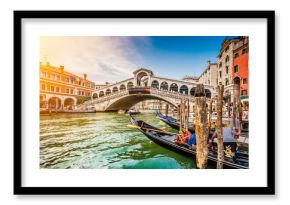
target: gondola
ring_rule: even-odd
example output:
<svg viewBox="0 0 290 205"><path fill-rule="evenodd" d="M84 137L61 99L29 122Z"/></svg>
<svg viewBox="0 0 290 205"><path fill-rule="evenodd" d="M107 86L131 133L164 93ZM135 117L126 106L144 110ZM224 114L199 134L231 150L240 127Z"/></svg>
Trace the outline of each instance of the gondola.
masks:
<svg viewBox="0 0 290 205"><path fill-rule="evenodd" d="M183 144L178 144L174 141L177 137L177 135L172 133L169 133L160 129L150 125L140 120L135 120L130 114L130 118L132 126L132 127L136 128L151 140L157 144L171 150L187 156L194 157L196 156L196 150L192 149L189 145L185 143ZM224 156L224 160L223 164L224 168L233 169L248 169L249 167L248 161L248 157L238 153L237 152L234 158L232 158ZM217 153L213 151L209 150L208 157L208 162L216 164L217 160Z"/></svg>
<svg viewBox="0 0 290 205"><path fill-rule="evenodd" d="M174 118L157 113L156 116L159 119L163 122L168 125L174 129L179 130L180 123L179 122L179 121ZM242 131L238 140L237 141L239 142L242 149L248 148L248 131L246 132L242 130ZM191 126L190 125L192 123L189 123L189 124L188 130L193 133L196 130ZM210 130L209 136L211 136L214 132L214 130Z"/></svg>
<svg viewBox="0 0 290 205"><path fill-rule="evenodd" d="M171 127L175 129L179 130L180 123L179 122L179 121L174 118L160 114L159 112L156 116L156 117ZM189 123L188 131L189 130L191 132L195 132L195 130L191 125L191 123Z"/></svg>
<svg viewBox="0 0 290 205"><path fill-rule="evenodd" d="M130 110L128 111L129 115L135 115L140 114L140 111L132 109L133 110Z"/></svg>

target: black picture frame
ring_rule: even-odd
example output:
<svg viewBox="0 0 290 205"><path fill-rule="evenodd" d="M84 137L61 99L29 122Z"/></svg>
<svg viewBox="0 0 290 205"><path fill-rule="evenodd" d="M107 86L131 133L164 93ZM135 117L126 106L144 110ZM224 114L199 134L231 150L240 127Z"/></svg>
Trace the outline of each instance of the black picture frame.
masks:
<svg viewBox="0 0 290 205"><path fill-rule="evenodd" d="M49 194L60 195L73 195L77 194L86 195L96 194L101 195L121 195L119 194L142 195L146 194L155 195L221 195L271 195L275 194L275 11L14 11L14 194L19 195L45 195ZM267 187L24 187L22 184L22 167L23 163L21 159L22 153L22 120L21 122L22 112L21 107L19 103L24 96L21 92L22 74L22 55L21 51L22 47L22 19L30 19L33 18L43 19L66 18L134 18L141 19L152 18L198 18L224 19L228 18L237 19L247 19L251 18L258 19L267 19L267 81L272 83L267 86L267 126L267 160Z"/></svg>

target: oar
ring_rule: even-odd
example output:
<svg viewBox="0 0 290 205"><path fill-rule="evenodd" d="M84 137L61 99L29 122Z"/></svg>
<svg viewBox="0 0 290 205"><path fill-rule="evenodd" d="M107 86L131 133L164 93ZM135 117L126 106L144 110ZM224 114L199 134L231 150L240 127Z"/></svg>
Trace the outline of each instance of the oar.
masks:
<svg viewBox="0 0 290 205"><path fill-rule="evenodd" d="M158 132L166 134L172 134L176 135L177 133L168 132L161 130L154 129L150 128L141 127L136 125L132 125L131 124L127 125L127 127L132 128L140 129L144 129Z"/></svg>

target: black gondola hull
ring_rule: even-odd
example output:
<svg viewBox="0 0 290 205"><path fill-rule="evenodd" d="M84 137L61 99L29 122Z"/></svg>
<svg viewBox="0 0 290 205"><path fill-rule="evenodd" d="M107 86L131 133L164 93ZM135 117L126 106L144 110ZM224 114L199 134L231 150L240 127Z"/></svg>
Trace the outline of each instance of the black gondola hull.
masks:
<svg viewBox="0 0 290 205"><path fill-rule="evenodd" d="M142 126L143 125L147 126L147 128L155 128L153 129L157 131L155 132L151 132L145 131L148 129L144 129L140 128L139 130L146 136L151 140L157 144L168 149L193 158L194 160L196 156L196 151L186 146L175 143L168 140L164 139L156 134L159 130L161 132L163 131L159 129L147 124L142 121L136 121L132 118L131 120L133 125L134 124L142 122ZM248 164L240 164L236 163L231 159L226 159L226 157L225 156L225 161L223 162L224 168L233 169L248 169ZM208 162L214 164L212 165L216 165L217 159L217 155L211 151L209 151L208 158Z"/></svg>
<svg viewBox="0 0 290 205"><path fill-rule="evenodd" d="M174 129L179 130L180 124L176 122L176 123L168 121L168 120L163 118L159 115L157 115L157 118L161 120L161 121L165 123ZM194 128L192 127L188 127L188 130L193 133L194 132L195 132Z"/></svg>
<svg viewBox="0 0 290 205"><path fill-rule="evenodd" d="M186 156L191 157L192 157L194 160L196 156L196 152L194 151L176 144L177 143L170 143L164 142L167 140L161 140L157 138L159 137L155 137L142 130L139 130L151 140L157 144L168 149ZM231 169L246 169L249 167L241 165L233 163L234 162L224 162L223 164L224 168ZM212 165L216 165L217 159L216 161L216 156L213 156L209 154L208 160Z"/></svg>

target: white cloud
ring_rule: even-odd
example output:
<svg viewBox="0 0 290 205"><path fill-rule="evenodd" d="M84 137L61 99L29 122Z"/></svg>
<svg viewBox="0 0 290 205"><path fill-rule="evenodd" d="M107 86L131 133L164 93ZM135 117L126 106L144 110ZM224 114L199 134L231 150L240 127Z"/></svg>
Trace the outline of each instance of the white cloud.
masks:
<svg viewBox="0 0 290 205"><path fill-rule="evenodd" d="M64 65L66 70L75 74L80 75L87 73L89 79L99 83L110 82L114 82L126 79L132 77L132 72L140 67L133 62L142 61L142 57L139 55L128 37L96 37L92 36L76 37L72 36L52 37L41 37L40 42L40 61L44 62L47 61L54 66Z"/></svg>

